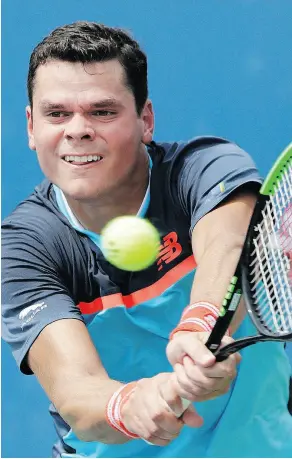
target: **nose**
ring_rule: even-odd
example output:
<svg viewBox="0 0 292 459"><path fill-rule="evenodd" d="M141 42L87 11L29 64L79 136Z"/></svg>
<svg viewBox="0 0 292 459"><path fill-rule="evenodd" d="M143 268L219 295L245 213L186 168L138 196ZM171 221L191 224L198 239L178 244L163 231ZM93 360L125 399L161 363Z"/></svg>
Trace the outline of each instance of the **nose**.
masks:
<svg viewBox="0 0 292 459"><path fill-rule="evenodd" d="M66 140L76 141L87 140L91 141L95 139L96 134L93 127L84 117L79 115L75 115L66 125L64 133Z"/></svg>

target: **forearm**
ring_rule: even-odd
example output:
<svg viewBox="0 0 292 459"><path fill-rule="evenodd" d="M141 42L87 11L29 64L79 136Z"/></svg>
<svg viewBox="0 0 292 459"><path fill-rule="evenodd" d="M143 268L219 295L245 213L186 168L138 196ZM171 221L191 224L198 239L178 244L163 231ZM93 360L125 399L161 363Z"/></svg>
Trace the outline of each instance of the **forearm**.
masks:
<svg viewBox="0 0 292 459"><path fill-rule="evenodd" d="M218 232L211 238L209 237L199 256L198 265L190 297L190 303L184 310L180 322L170 335L170 341L167 347L167 356L177 376L181 389L180 396L190 401L203 401L220 396L229 390L231 381L236 377L236 366L239 362L241 357L237 354L233 355L224 362L216 362L216 358L205 345L218 317L221 306L229 284L237 265L244 242L244 236L237 235L232 237L229 231L228 238L222 233ZM245 310L240 305L235 319L229 327L229 331L232 335L243 318L242 310ZM221 342L224 345L231 341L231 337L224 336Z"/></svg>
<svg viewBox="0 0 292 459"><path fill-rule="evenodd" d="M97 441L109 444L119 444L124 443L130 439L116 430L109 425L106 418L106 406L113 393L121 387L123 383L106 378L102 379L99 377L90 375L85 377L75 378L74 385L71 384L66 392L66 398L59 408L59 412L61 416L68 424L80 440L88 442L93 441Z"/></svg>
<svg viewBox="0 0 292 459"><path fill-rule="evenodd" d="M170 373L162 373L150 378L145 378L128 384L124 384L111 380L98 381L94 378L82 379L82 386L86 391L86 396L79 396L74 398L74 404L70 403L68 407L64 406L60 411L61 414L81 441L97 441L109 444L123 444L131 438L142 438L151 443L163 446L169 443L172 439L176 438L184 423L173 413L182 412L182 402L178 393L175 375ZM190 422L195 426L201 423L201 418L192 410ZM100 395L95 395L97 386ZM117 432L115 426L122 433ZM109 424L113 425L112 429Z"/></svg>
<svg viewBox="0 0 292 459"><path fill-rule="evenodd" d="M244 236L239 234L237 235L232 235L228 234L215 238L206 250L198 265L191 293L190 304L202 301L206 301L220 308L229 284L237 265L242 249L244 241ZM245 312L243 301L242 300L235 315L230 328L232 333L236 330L244 316Z"/></svg>
<svg viewBox="0 0 292 459"><path fill-rule="evenodd" d="M28 354L28 363L44 389L48 397L53 403L61 417L65 420L79 438L84 441L100 441L106 443L122 443L127 441L127 437L117 431L108 424L106 418L106 406L112 395L121 387L122 383L110 379L100 359L84 324L77 320L66 319L53 322L45 327L33 344Z"/></svg>
<svg viewBox="0 0 292 459"><path fill-rule="evenodd" d="M239 193L223 205L206 215L196 226L193 231L192 241L193 251L198 265L191 293L191 304L202 301L206 301L220 308L230 282L240 258L253 209L255 204L256 196L252 194ZM243 318L245 313L244 305L242 300L237 310L231 325L231 332L234 332Z"/></svg>

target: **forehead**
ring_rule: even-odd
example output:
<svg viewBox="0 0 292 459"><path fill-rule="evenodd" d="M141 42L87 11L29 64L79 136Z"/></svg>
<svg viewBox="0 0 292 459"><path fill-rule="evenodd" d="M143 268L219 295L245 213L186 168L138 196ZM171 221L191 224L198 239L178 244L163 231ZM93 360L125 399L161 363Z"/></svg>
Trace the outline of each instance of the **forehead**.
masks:
<svg viewBox="0 0 292 459"><path fill-rule="evenodd" d="M124 97L130 93L129 89L126 85L126 80L125 71L118 60L114 59L104 62L82 63L73 63L65 61L53 60L39 66L36 72L34 84L34 96L39 102L42 98L55 97L60 97L67 98L71 96L90 98L92 96L99 97Z"/></svg>

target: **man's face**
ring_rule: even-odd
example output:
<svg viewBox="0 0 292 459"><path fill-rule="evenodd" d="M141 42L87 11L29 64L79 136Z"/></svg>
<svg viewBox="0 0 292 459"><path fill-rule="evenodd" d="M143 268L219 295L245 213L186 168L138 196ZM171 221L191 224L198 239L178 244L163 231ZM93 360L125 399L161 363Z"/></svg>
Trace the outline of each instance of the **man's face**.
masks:
<svg viewBox="0 0 292 459"><path fill-rule="evenodd" d="M141 115L137 116L134 95L126 85L124 71L117 59L110 61L86 64L66 62L55 60L40 66L36 73L33 100L33 111L27 106L29 145L31 149L36 150L41 168L49 180L59 186L68 197L79 200L93 200L100 196L106 195L129 180L139 161L145 144L151 142L153 129L153 116L151 102L147 101Z"/></svg>

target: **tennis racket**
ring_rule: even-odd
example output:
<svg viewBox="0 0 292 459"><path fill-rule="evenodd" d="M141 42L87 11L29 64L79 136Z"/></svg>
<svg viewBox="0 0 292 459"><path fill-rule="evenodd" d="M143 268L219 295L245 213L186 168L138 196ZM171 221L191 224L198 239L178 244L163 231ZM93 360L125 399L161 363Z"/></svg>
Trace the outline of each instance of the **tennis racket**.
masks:
<svg viewBox="0 0 292 459"><path fill-rule="evenodd" d="M265 341L292 341L292 142L278 158L271 169L260 190L247 233L241 256L223 301L218 318L206 343L207 348L215 354L217 361L222 361L232 354L248 346ZM220 348L222 339L225 335L243 295L247 311L259 334L254 336L242 338ZM187 399L182 399L183 413L191 403Z"/></svg>
<svg viewBox="0 0 292 459"><path fill-rule="evenodd" d="M292 341L292 142L276 160L261 188L250 223L240 260L231 281L222 304L218 318L206 344L206 345L216 356L217 361L225 360L229 355L251 345L264 341ZM245 337L225 346L220 349L220 343L229 326L243 294L247 311L259 334L255 336Z"/></svg>

